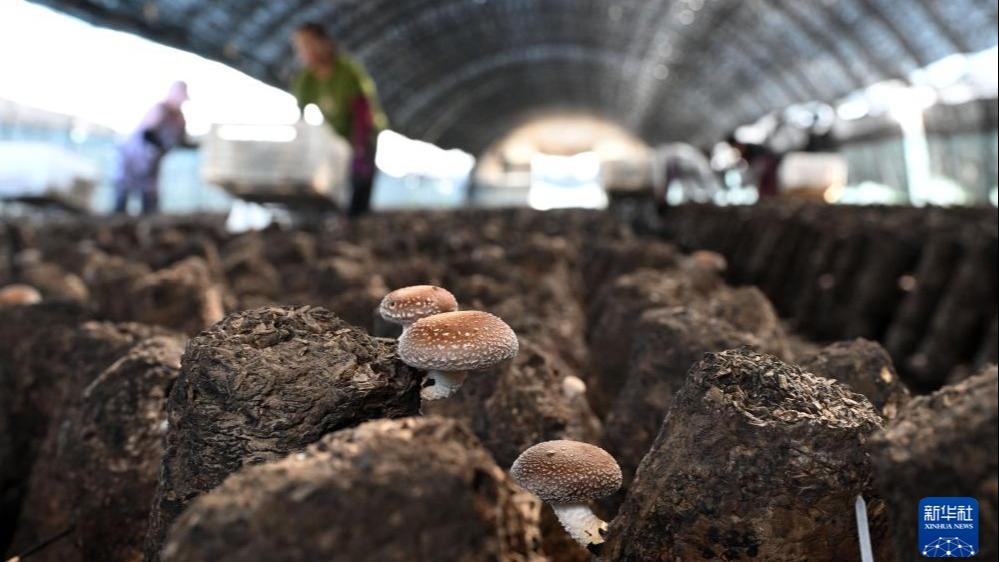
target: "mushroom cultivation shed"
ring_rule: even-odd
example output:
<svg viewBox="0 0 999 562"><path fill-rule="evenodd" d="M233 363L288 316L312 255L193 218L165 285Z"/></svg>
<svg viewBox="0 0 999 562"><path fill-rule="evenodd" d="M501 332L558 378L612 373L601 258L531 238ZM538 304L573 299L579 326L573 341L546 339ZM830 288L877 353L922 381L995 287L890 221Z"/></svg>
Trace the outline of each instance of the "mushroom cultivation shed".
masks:
<svg viewBox="0 0 999 562"><path fill-rule="evenodd" d="M321 21L371 70L394 128L409 136L478 153L514 126L538 114L554 110L584 111L619 123L651 144L679 140L697 143L716 140L734 127L796 102L837 99L852 91L883 80L900 77L951 54L979 51L994 45L998 3L967 0L854 0L803 2L795 0L679 0L675 1L525 0L227 0L202 2L196 0L41 0L46 4L98 24L125 30L226 63L273 84L286 85L294 61L287 36L304 21Z"/></svg>

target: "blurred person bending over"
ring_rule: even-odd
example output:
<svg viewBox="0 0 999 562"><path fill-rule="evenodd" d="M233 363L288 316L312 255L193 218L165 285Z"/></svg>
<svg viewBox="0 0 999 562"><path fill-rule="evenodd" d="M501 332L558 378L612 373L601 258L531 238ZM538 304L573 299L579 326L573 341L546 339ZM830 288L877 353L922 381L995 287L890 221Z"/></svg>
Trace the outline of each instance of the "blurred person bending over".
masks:
<svg viewBox="0 0 999 562"><path fill-rule="evenodd" d="M321 25L307 22L296 30L292 41L303 68L293 83L293 92L301 109L310 104L315 104L334 131L348 141L353 149L351 202L347 212L348 216L357 216L369 210L375 168L375 145L378 132L387 126L387 120L379 105L374 83L362 67L340 50Z"/></svg>
<svg viewBox="0 0 999 562"><path fill-rule="evenodd" d="M757 188L760 199L767 199L777 197L780 193L780 188L778 180L778 172L783 155L764 144L749 143L738 140L734 132L726 137L726 142L736 151L739 156L749 166L749 174Z"/></svg>
<svg viewBox="0 0 999 562"><path fill-rule="evenodd" d="M118 213L126 212L129 195L135 192L140 196L143 214L156 212L159 208L159 172L162 159L172 149L178 146L191 147L196 146L187 140L185 131L186 122L181 110L182 104L188 100L187 85L181 80L172 84L165 98L154 106L145 116L138 128L119 145L117 165L113 180L116 198L114 211Z"/></svg>

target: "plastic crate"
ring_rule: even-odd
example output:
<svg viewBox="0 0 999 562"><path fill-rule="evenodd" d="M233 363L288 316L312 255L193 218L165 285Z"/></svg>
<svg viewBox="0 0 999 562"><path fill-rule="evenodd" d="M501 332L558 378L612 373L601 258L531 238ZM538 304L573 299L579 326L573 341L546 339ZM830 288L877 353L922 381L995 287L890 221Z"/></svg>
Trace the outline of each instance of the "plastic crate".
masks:
<svg viewBox="0 0 999 562"><path fill-rule="evenodd" d="M295 125L215 125L203 142L202 175L204 181L219 186L234 196L247 201L293 205L344 207L349 195L350 168L352 151L348 143L324 125L310 125L302 121Z"/></svg>

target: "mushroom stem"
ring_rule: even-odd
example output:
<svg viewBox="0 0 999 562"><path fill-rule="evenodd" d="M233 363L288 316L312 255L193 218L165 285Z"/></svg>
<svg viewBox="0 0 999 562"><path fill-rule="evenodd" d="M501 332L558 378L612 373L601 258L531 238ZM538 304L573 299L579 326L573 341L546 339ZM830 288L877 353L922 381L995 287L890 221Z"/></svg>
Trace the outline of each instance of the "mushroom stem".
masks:
<svg viewBox="0 0 999 562"><path fill-rule="evenodd" d="M551 504L558 519L568 533L576 542L585 547L592 545L602 544L604 540L603 534L607 531L607 523L596 516L586 504Z"/></svg>
<svg viewBox="0 0 999 562"><path fill-rule="evenodd" d="M467 372L451 372L432 370L428 372L421 393L421 398L428 401L448 398L460 389L467 376Z"/></svg>

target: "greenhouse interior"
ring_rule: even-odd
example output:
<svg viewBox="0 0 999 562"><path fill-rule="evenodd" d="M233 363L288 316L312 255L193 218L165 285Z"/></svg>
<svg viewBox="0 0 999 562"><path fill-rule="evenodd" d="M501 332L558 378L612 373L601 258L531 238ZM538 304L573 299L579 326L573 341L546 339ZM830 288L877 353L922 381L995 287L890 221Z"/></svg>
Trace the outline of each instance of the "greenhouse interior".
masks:
<svg viewBox="0 0 999 562"><path fill-rule="evenodd" d="M938 557L999 561L999 177L999 7L994 0L0 0L0 560L8 562L682 562L686 561L905 562Z"/></svg>

